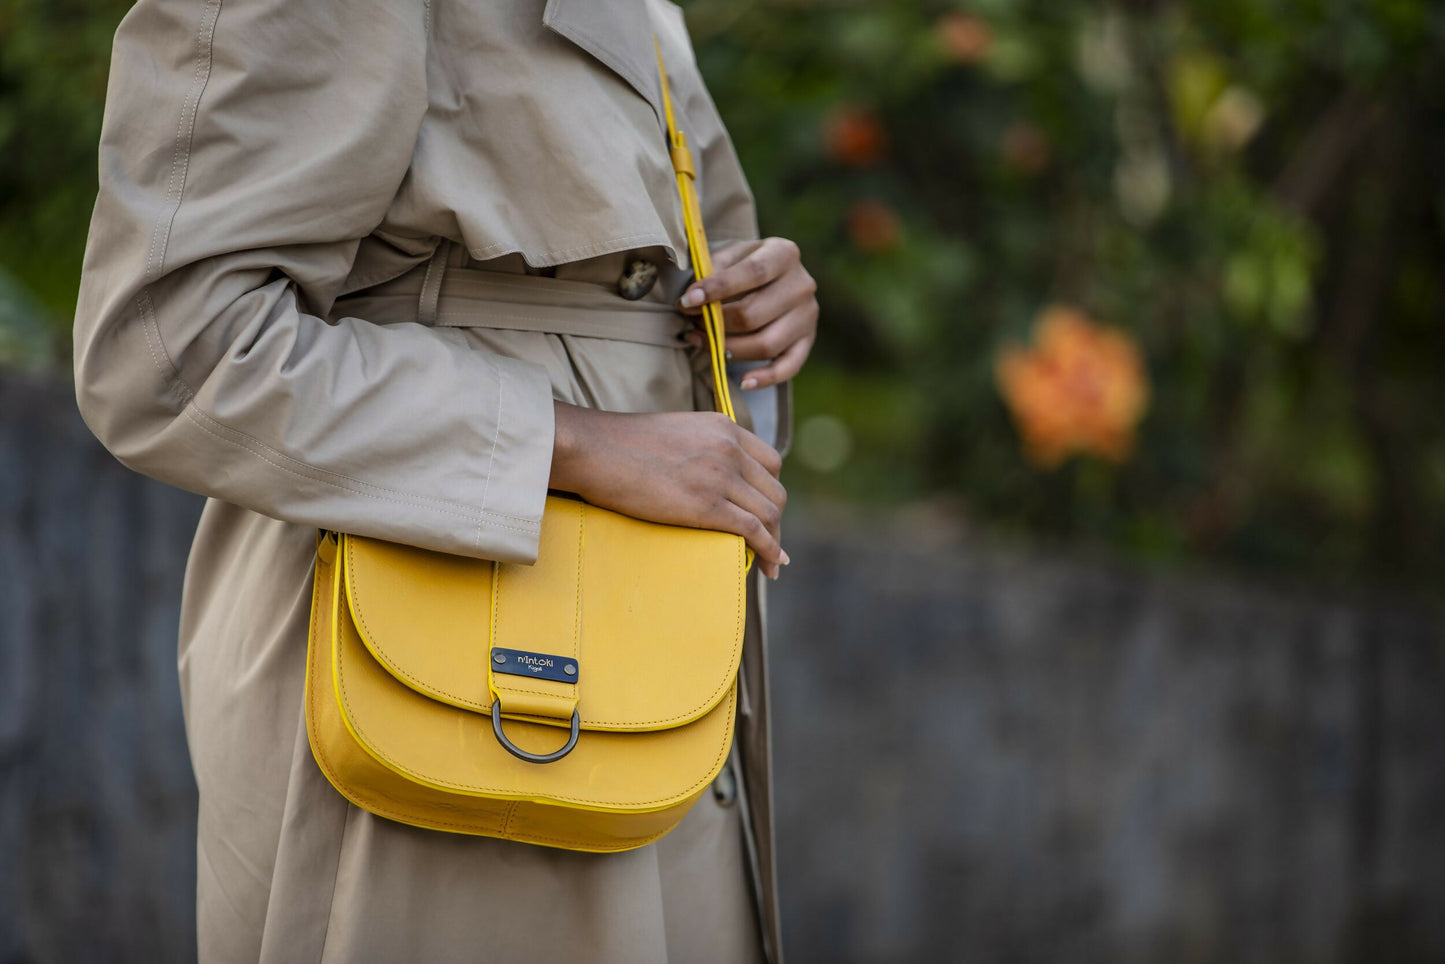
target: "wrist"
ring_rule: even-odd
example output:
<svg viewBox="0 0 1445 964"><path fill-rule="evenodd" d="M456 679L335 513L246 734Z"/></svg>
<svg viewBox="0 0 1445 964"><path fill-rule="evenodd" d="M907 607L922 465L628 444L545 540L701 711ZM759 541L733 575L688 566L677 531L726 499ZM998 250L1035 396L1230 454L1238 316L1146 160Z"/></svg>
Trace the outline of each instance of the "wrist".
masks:
<svg viewBox="0 0 1445 964"><path fill-rule="evenodd" d="M578 493L582 477L580 466L584 459L586 444L589 434L582 425L590 417L596 414L587 409L554 400L554 428L552 461L549 479L549 488L567 492Z"/></svg>

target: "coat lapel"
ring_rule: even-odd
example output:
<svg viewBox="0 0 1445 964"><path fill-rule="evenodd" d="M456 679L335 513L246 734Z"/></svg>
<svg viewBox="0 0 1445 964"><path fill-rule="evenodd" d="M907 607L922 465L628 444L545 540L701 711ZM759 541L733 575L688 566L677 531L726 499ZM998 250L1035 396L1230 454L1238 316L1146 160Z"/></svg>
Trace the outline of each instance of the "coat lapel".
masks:
<svg viewBox="0 0 1445 964"><path fill-rule="evenodd" d="M542 22L549 29L580 47L623 79L651 104L655 112L661 117L661 97L652 27L645 0L547 0Z"/></svg>

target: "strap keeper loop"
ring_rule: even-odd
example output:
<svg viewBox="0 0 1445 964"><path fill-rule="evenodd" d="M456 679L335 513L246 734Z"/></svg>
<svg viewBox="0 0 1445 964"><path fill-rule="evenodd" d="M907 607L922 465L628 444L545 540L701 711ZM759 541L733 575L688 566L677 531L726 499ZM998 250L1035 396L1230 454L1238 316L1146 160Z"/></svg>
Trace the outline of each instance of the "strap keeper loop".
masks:
<svg viewBox="0 0 1445 964"><path fill-rule="evenodd" d="M672 165L676 173L695 179L696 175L693 159L690 150L683 144L672 148L670 152Z"/></svg>

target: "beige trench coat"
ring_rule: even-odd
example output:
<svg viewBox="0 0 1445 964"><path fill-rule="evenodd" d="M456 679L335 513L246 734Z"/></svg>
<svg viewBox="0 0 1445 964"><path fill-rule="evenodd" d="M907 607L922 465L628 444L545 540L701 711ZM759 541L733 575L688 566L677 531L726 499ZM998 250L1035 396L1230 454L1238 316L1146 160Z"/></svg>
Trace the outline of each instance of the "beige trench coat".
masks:
<svg viewBox="0 0 1445 964"><path fill-rule="evenodd" d="M744 790L733 803L722 785L657 845L604 857L417 830L374 817L347 804L324 780L309 753L301 705L314 532L332 528L480 558L534 561L551 456L553 399L623 411L680 410L701 405L694 352L624 333L634 314L658 321L687 282L686 238L662 132L652 35L663 45L683 126L697 153L704 216L714 243L756 237L752 200L729 141L696 69L679 8L656 0L139 0L116 34L100 159L100 188L87 249L75 331L77 397L88 424L117 457L137 470L208 497L186 574L180 644L181 691L199 796L198 925L202 961L745 961L778 950L760 586L753 594L734 767ZM661 280L642 302L614 305L618 329L577 334L504 323L509 314L450 283L471 271L507 275L539 303L566 287L610 299L624 265L641 256L661 266ZM439 265L453 269L438 291L426 281Z"/></svg>

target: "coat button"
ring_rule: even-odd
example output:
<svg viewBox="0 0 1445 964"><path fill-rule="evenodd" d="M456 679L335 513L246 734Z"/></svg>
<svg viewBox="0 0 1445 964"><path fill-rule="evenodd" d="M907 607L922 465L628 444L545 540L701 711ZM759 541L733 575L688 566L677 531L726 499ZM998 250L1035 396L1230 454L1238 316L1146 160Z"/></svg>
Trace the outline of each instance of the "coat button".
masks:
<svg viewBox="0 0 1445 964"><path fill-rule="evenodd" d="M736 801L737 793L736 778L730 765L725 765L712 785L714 796L718 804L724 807L729 807Z"/></svg>
<svg viewBox="0 0 1445 964"><path fill-rule="evenodd" d="M639 300L647 295L654 287L659 275L659 269L656 264L642 259L637 259L628 263L619 279L618 290L622 297L631 301Z"/></svg>

